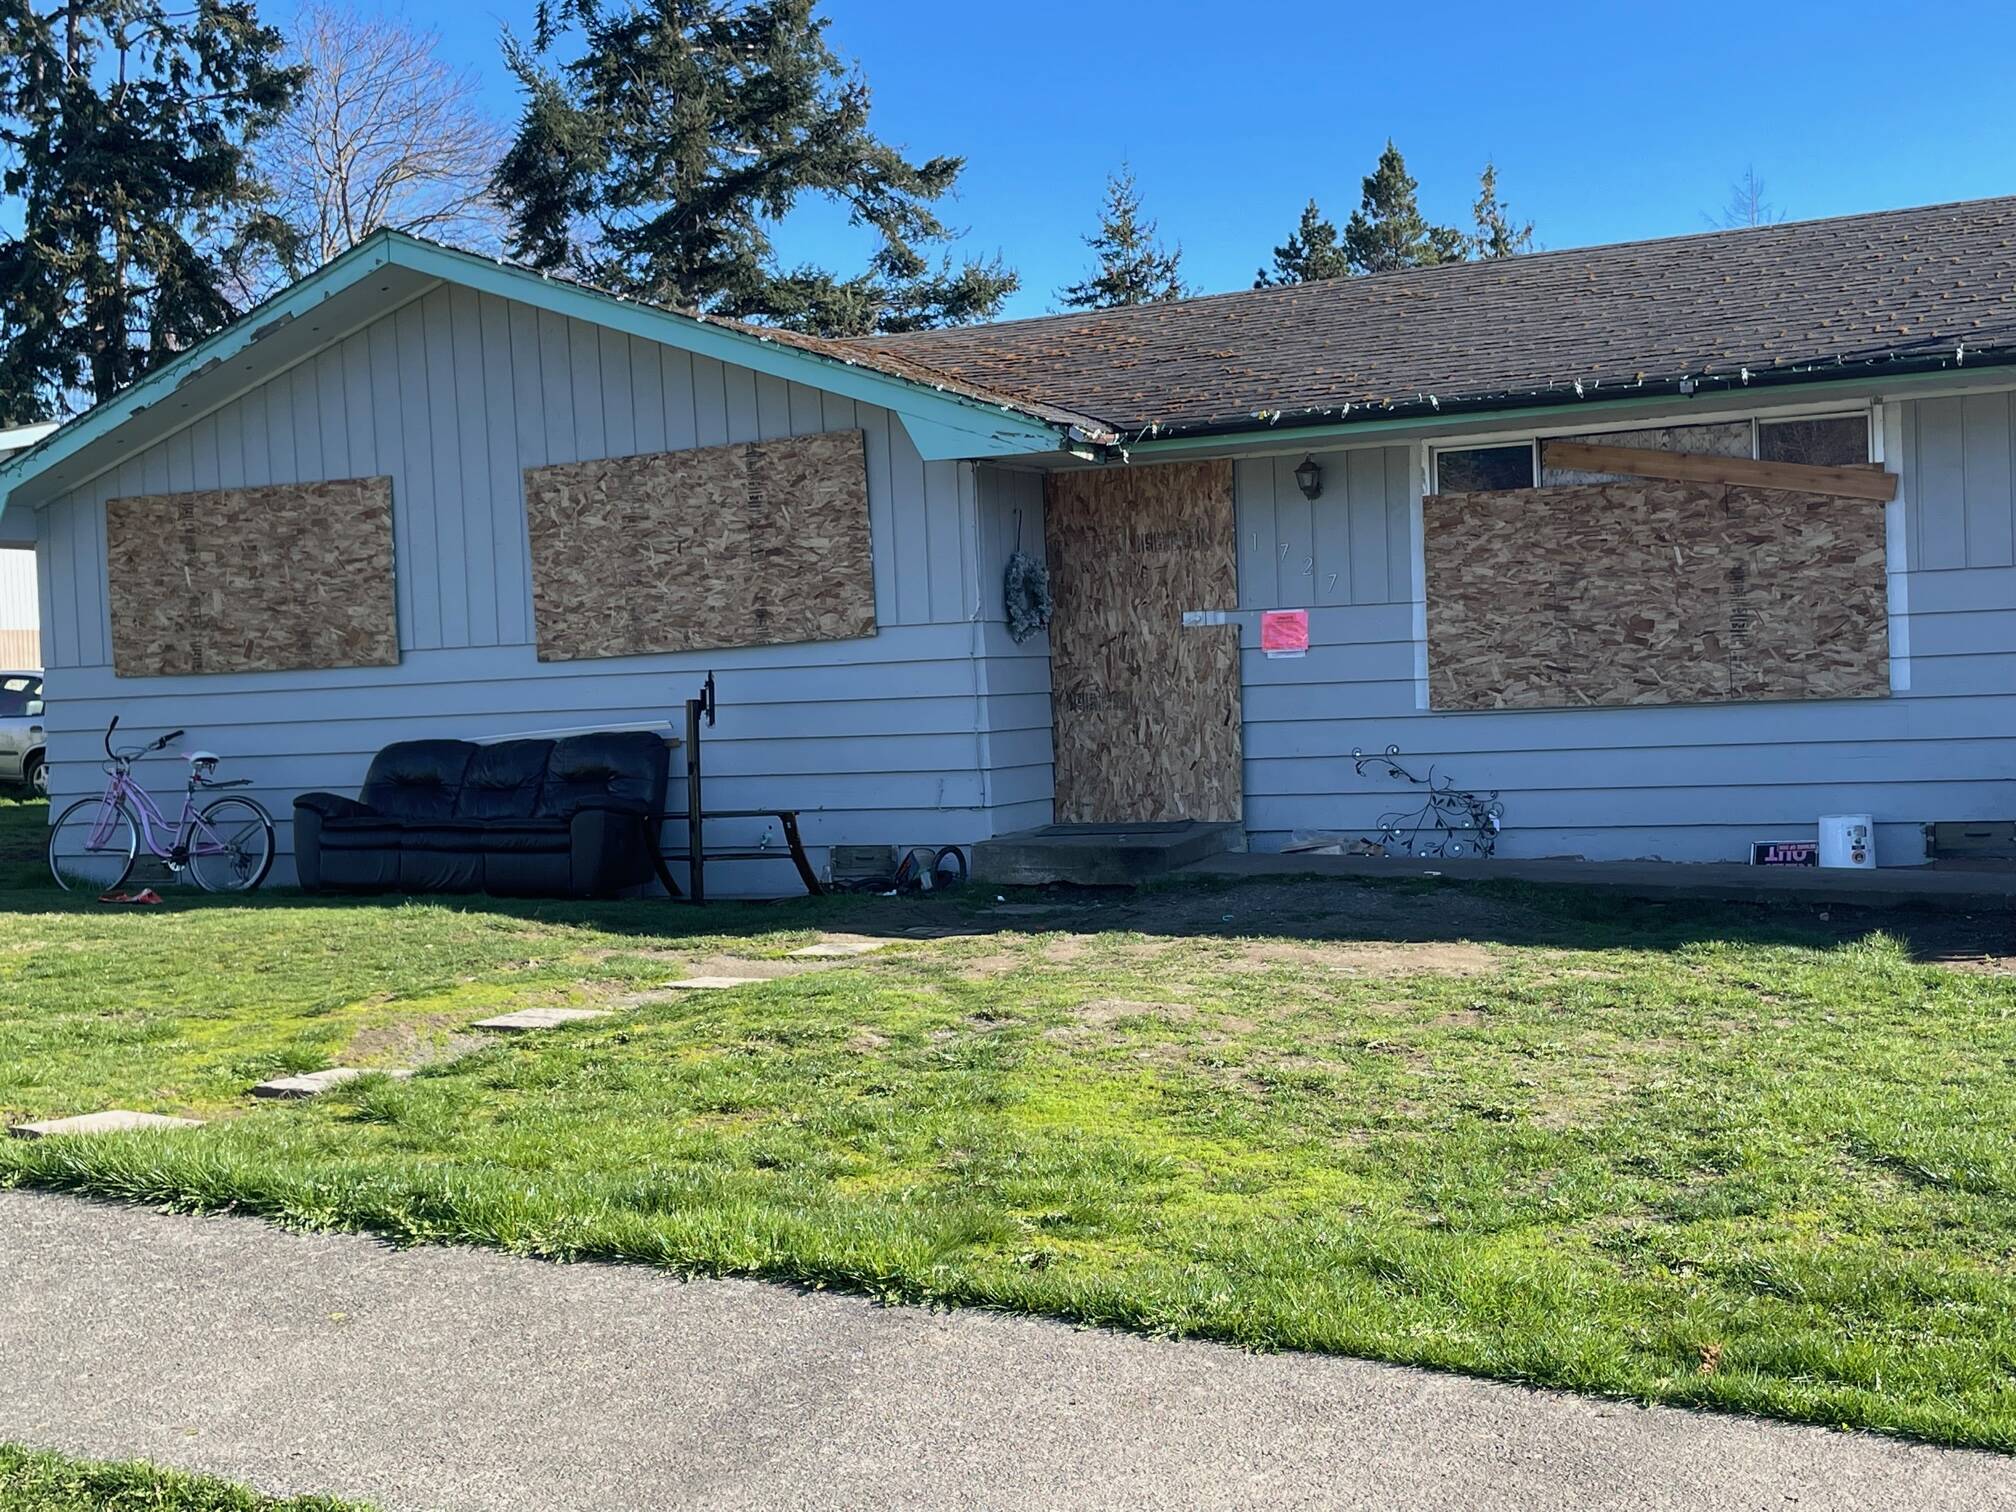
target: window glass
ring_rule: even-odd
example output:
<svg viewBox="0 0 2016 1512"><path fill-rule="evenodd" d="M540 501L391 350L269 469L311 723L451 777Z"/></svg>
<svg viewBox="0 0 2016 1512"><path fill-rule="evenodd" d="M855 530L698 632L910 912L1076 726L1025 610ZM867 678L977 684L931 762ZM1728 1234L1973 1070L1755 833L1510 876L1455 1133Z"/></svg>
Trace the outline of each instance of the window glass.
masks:
<svg viewBox="0 0 2016 1512"><path fill-rule="evenodd" d="M1533 450L1529 442L1512 445L1446 450L1436 454L1437 489L1441 494L1530 488L1534 486Z"/></svg>
<svg viewBox="0 0 2016 1512"><path fill-rule="evenodd" d="M1870 459L1867 415L1758 422L1758 456L1760 460L1831 466L1866 464Z"/></svg>
<svg viewBox="0 0 2016 1512"><path fill-rule="evenodd" d="M1578 434L1549 439L1633 449L1750 459L1752 455L1752 427L1748 418L1735 421ZM1601 473L1560 467L1548 463L1547 443L1543 443L1541 485L1546 486L1595 484L1632 481L1627 475Z"/></svg>
<svg viewBox="0 0 2016 1512"><path fill-rule="evenodd" d="M0 681L0 719L24 717L30 695L31 681L23 678L9 678Z"/></svg>

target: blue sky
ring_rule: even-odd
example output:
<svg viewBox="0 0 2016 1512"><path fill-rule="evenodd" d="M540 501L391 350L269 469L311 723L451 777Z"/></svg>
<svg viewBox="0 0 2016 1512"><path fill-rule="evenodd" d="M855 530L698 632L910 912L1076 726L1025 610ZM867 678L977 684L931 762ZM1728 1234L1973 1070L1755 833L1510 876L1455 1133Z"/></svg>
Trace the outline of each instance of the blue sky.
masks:
<svg viewBox="0 0 2016 1512"><path fill-rule="evenodd" d="M1025 280L1007 314L1042 314L1088 264L1080 236L1092 227L1106 172L1127 158L1165 239L1181 242L1189 282L1210 291L1246 286L1313 193L1341 225L1388 134L1402 147L1430 217L1466 225L1479 167L1495 158L1503 194L1549 248L1704 230L1748 164L1789 219L2016 192L2016 118L1997 84L2016 62L2016 7L1981 4L1536 4L1142 3L1036 0L989 6L920 0L827 0L831 43L860 64L875 92L877 130L918 157L952 151L970 160L949 219L968 228L966 248L1004 254ZM499 26L528 30L532 0L410 0L405 15L442 30L447 53L485 75L498 111L515 114L515 96L496 52ZM782 243L785 258L856 267L860 243L829 215L794 216Z"/></svg>

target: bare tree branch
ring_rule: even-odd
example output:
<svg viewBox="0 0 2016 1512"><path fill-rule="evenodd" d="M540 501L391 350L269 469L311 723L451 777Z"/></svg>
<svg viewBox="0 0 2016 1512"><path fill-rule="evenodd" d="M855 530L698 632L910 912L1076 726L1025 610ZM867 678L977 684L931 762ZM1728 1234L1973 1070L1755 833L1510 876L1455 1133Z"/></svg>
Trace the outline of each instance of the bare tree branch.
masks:
<svg viewBox="0 0 2016 1512"><path fill-rule="evenodd" d="M1719 217L1703 216L1710 224L1726 229L1776 224L1784 220L1784 210L1766 197L1766 187L1753 166L1747 166L1742 177L1731 184L1729 199Z"/></svg>
<svg viewBox="0 0 2016 1512"><path fill-rule="evenodd" d="M284 273L298 274L326 262L379 229L389 227L489 252L499 245L504 219L490 192L492 174L509 141L504 129L480 108L474 73L453 70L436 55L439 34L312 3L298 12L293 33L292 60L306 66L308 76L292 114L263 140L259 168L274 194L274 209L298 240Z"/></svg>

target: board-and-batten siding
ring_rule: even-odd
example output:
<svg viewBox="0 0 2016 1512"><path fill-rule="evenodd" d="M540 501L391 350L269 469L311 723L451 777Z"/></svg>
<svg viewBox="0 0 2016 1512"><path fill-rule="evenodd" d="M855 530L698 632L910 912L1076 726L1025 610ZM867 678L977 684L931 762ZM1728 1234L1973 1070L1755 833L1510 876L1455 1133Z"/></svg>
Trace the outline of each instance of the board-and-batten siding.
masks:
<svg viewBox="0 0 2016 1512"><path fill-rule="evenodd" d="M1048 804L1048 729L1033 737L1026 707L1047 701L1047 679L1022 655L991 659L1002 607L973 466L923 460L889 411L454 286L442 286L396 310L40 511L37 536L44 580L61 586L42 606L51 695L52 773L59 802L96 784L98 737L114 712L137 734L186 726L189 745L223 752L230 775L249 776L281 825L279 881L291 880L291 798L302 790L356 791L372 752L396 738L470 736L672 716L710 670L717 674L721 714L705 745L709 806L803 808L808 843L971 843ZM854 641L540 664L533 649L522 470L533 465L858 428L865 432L878 634ZM382 474L392 476L401 664L394 668L121 680L110 668L103 503L114 496ZM721 891L788 891L789 868L760 863L722 870ZM171 788L180 764L155 759L141 769L150 786ZM720 841L754 841L759 826L721 825Z"/></svg>
<svg viewBox="0 0 2016 1512"><path fill-rule="evenodd" d="M1305 659L1266 660L1257 650L1257 612L1243 635L1246 821L1256 849L1278 848L1294 830L1373 831L1382 813L1419 804L1400 784L1354 774L1350 752L1400 746L1404 763L1423 775L1431 766L1462 788L1501 790L1506 812L1501 855L1744 859L1753 839L1811 837L1821 813L1870 812L1877 820L1880 858L1901 865L1923 858L1920 825L1928 820L2009 817L2016 795L2016 395L1999 393L1886 405L1888 452L1903 474L1890 575L1893 695L1848 701L1442 713L1425 709L1425 616L1413 567L1420 542L1413 453L1398 447L1322 455L1324 494L1312 507L1291 478L1298 457L1240 462L1237 474L1243 608L1310 607L1311 646Z"/></svg>
<svg viewBox="0 0 2016 1512"><path fill-rule="evenodd" d="M976 470L980 501L982 630L981 665L983 732L987 764L995 773L997 834L1051 823L1054 816L1053 722L1048 631L1039 629L1018 645L1009 634L1005 621L1005 575L1008 562L1018 546L1041 563L1045 554L1044 484L1041 473L983 465Z"/></svg>

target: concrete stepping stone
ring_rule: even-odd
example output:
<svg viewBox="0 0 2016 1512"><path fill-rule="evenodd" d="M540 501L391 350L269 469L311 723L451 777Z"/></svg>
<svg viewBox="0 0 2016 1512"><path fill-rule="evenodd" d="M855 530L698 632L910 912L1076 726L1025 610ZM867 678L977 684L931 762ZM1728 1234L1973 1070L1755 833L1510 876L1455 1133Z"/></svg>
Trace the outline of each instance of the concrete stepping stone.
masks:
<svg viewBox="0 0 2016 1512"><path fill-rule="evenodd" d="M693 991L723 991L750 985L759 985L769 979L759 977L720 975L716 976L697 976L664 983L666 990Z"/></svg>
<svg viewBox="0 0 2016 1512"><path fill-rule="evenodd" d="M886 948L888 941L861 941L857 942L823 942L789 951L787 955L794 958L822 959L855 957L870 954Z"/></svg>
<svg viewBox="0 0 2016 1512"><path fill-rule="evenodd" d="M471 1027L481 1030L515 1032L548 1029L571 1023L601 1019L612 1016L608 1011L557 1007L520 1010L477 1022Z"/></svg>
<svg viewBox="0 0 2016 1512"><path fill-rule="evenodd" d="M69 1117L15 1125L9 1131L14 1137L28 1139L67 1135L83 1135L143 1130L177 1130L201 1127L205 1121L126 1110L115 1109Z"/></svg>
<svg viewBox="0 0 2016 1512"><path fill-rule="evenodd" d="M314 1097L352 1080L369 1075L382 1075L395 1080L409 1079L413 1073L405 1069L386 1070L363 1068L337 1067L316 1072L269 1079L252 1087L251 1093L254 1097L275 1099L301 1099Z"/></svg>

